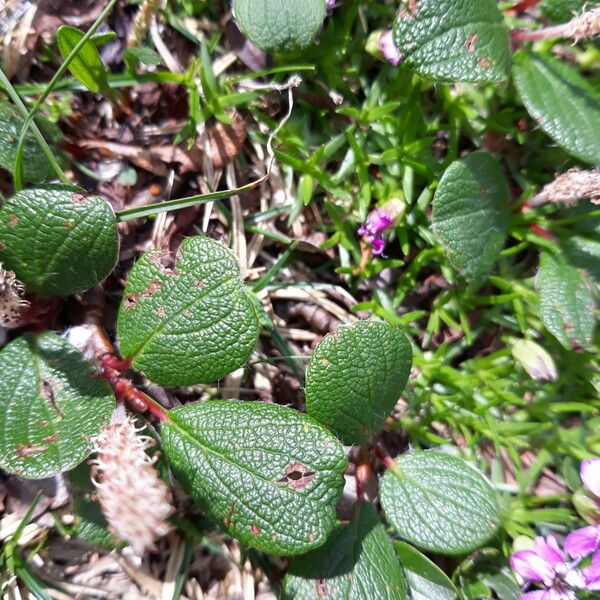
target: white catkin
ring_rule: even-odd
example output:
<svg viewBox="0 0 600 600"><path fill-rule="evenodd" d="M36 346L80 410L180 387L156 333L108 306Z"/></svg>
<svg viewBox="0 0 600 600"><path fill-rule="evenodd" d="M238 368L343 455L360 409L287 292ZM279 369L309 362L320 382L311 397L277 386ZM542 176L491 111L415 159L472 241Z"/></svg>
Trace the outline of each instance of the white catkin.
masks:
<svg viewBox="0 0 600 600"><path fill-rule="evenodd" d="M0 263L0 326L9 328L21 326L22 322L21 318L23 312L29 304L24 297L25 292L23 284L16 278L15 273L4 269L2 263Z"/></svg>
<svg viewBox="0 0 600 600"><path fill-rule="evenodd" d="M111 530L116 537L130 544L135 553L140 556L171 529L167 519L173 511L169 489L165 482L160 478L154 465L156 459L147 454L146 450L154 445L154 440L147 436L138 435L135 425L123 410L117 410L110 425L103 428L93 443L97 454L92 471L93 479L98 491L98 497L102 511L106 518Z"/></svg>
<svg viewBox="0 0 600 600"><path fill-rule="evenodd" d="M577 40L596 36L600 34L600 6L575 17L566 25L566 33L565 37L569 37Z"/></svg>
<svg viewBox="0 0 600 600"><path fill-rule="evenodd" d="M582 170L574 168L557 177L554 181L544 187L530 202L530 206L537 206L548 203L574 204L579 200L584 199L588 199L595 204L600 204L600 169Z"/></svg>

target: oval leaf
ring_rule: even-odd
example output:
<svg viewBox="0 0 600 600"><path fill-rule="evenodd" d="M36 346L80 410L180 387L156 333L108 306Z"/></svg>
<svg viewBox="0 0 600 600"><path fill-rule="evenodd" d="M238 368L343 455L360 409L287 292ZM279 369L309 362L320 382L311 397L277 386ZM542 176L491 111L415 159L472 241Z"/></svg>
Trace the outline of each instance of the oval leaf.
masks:
<svg viewBox="0 0 600 600"><path fill-rule="evenodd" d="M413 547L401 541L395 541L394 545L396 552L400 559L410 591L411 600L454 600L457 596L457 591L455 586L445 573L429 559Z"/></svg>
<svg viewBox="0 0 600 600"><path fill-rule="evenodd" d="M420 74L440 81L487 82L499 82L507 79L510 67L509 35L502 15L495 0L419 0L415 2L405 2L394 24L394 41L405 61Z"/></svg>
<svg viewBox="0 0 600 600"><path fill-rule="evenodd" d="M359 321L351 325L342 325L335 333L327 335L317 346L308 364L306 378L306 404L308 414L333 430L340 439L348 445L367 443L383 425L386 418L397 402L407 382L412 363L412 352L410 344L402 331L384 322L374 321Z"/></svg>
<svg viewBox="0 0 600 600"><path fill-rule="evenodd" d="M595 316L595 302L591 291L590 284L585 275L560 257L547 253L542 253L540 261L540 266L536 279L536 287L540 295L540 316L544 325L558 340L565 348L577 350L585 349L591 346L596 321Z"/></svg>
<svg viewBox="0 0 600 600"><path fill-rule="evenodd" d="M235 18L240 29L257 47L265 51L286 52L304 48L310 45L322 27L325 16L325 0L304 0L292 3L287 0L236 0L233 7Z"/></svg>
<svg viewBox="0 0 600 600"><path fill-rule="evenodd" d="M408 453L397 459L395 466L384 473L381 484L380 497L385 514L403 538L419 547L444 554L462 554L478 548L492 536L500 524L499 507L493 489L481 473L462 460L448 455L430 451Z"/></svg>
<svg viewBox="0 0 600 600"><path fill-rule="evenodd" d="M568 65L563 61L519 51L514 56L513 74L516 86L522 101L529 113L548 136L569 153L583 161L594 164L600 163L600 138L597 134L597 128L592 124L600 124L600 101L594 87L581 76L576 68Z"/></svg>
<svg viewBox="0 0 600 600"><path fill-rule="evenodd" d="M53 188L38 188L19 192L9 199L0 210L0 260L8 270L12 270L28 291L43 297L54 296L64 296L91 288L101 282L113 269L117 263L119 243L115 215L110 205L100 196L85 196L77 192Z"/></svg>
<svg viewBox="0 0 600 600"><path fill-rule="evenodd" d="M347 461L342 447L333 435L304 414L282 406L253 402L210 401L192 404L169 411L170 420L163 425L161 432L165 454L178 480L199 506L231 535L245 544L273 554L286 555L302 553L320 545L327 539L336 522L335 508L341 493Z"/></svg>
<svg viewBox="0 0 600 600"><path fill-rule="evenodd" d="M75 78L79 81L89 90L95 93L106 93L110 90L107 78L107 69L103 63L96 46L92 40L88 40L79 51L77 55L69 64L69 70ZM76 28L68 25L63 25L57 29L57 41L60 52L64 60L72 52L84 36L83 32Z"/></svg>
<svg viewBox="0 0 600 600"><path fill-rule="evenodd" d="M22 128L23 118L13 106L5 102L0 102L0 167L14 174L18 143ZM23 172L25 181L36 183L52 178L56 174L41 149L30 128L25 136L23 151ZM58 140L60 136L60 131L53 123L39 119L35 119L41 130L49 142Z"/></svg>
<svg viewBox="0 0 600 600"><path fill-rule="evenodd" d="M406 596L406 587L399 563L388 535L372 505L363 503L359 507L357 516L350 524L337 526L325 545L294 561L285 577L282 600L317 600L324 598L331 600L362 600L366 599L389 600L404 600Z"/></svg>
<svg viewBox="0 0 600 600"><path fill-rule="evenodd" d="M153 250L145 254L131 270L118 317L118 335L121 354L128 359L151 380L165 386L183 386L214 381L228 374L239 367L247 360L257 341L259 326L252 300L245 290L240 274L239 264L234 254L221 243L207 238L195 237L184 240L174 266L167 263L170 257L166 251Z"/></svg>
<svg viewBox="0 0 600 600"><path fill-rule="evenodd" d="M451 164L445 172L436 191L433 203L432 219L434 232L445 249L450 263L467 280L476 283L481 283L491 271L504 245L508 229L509 212L508 208L509 190L506 179L498 162L486 152L476 152Z"/></svg>
<svg viewBox="0 0 600 600"><path fill-rule="evenodd" d="M33 479L43 478L68 470L84 460L91 452L91 438L99 433L101 427L109 423L116 402L109 384L95 376L94 368L86 362L81 352L57 335L48 332L38 336L28 334L13 341L0 352L0 429L3 433L0 439L0 467L21 477Z"/></svg>
<svg viewBox="0 0 600 600"><path fill-rule="evenodd" d="M570 224L567 235L561 234L560 246L569 264L587 272L596 285L600 287L600 217L592 214L598 210L595 206L585 203L562 212L559 218L578 218L577 222Z"/></svg>

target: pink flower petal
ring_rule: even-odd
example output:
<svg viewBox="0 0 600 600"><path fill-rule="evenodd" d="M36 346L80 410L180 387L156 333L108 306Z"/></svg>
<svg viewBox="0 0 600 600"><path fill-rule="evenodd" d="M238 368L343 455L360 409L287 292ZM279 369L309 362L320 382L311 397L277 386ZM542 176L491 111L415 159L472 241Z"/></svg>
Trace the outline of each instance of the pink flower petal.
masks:
<svg viewBox="0 0 600 600"><path fill-rule="evenodd" d="M545 596L544 596L546 592L543 590L537 590L539 591L535 591L527 593L521 596L520 595L520 600L545 600Z"/></svg>
<svg viewBox="0 0 600 600"><path fill-rule="evenodd" d="M381 50L386 60L393 65L397 65L402 61L402 56L399 50L395 44L393 38L393 34L392 30L388 30L381 35L379 42Z"/></svg>
<svg viewBox="0 0 600 600"><path fill-rule="evenodd" d="M585 580L585 589L592 591L596 591L600 590L600 552L597 552L594 556L592 560L592 564L588 567L583 569L582 573Z"/></svg>
<svg viewBox="0 0 600 600"><path fill-rule="evenodd" d="M576 530L569 534L565 540L564 547L566 552L573 558L578 559L589 555L596 550L600 541L600 526L590 526Z"/></svg>
<svg viewBox="0 0 600 600"><path fill-rule="evenodd" d="M596 458L582 461L580 470L581 478L586 488L591 491L595 495L600 497L600 458Z"/></svg>
<svg viewBox="0 0 600 600"><path fill-rule="evenodd" d="M542 582L549 586L552 582L555 574L555 571L551 564L532 550L523 550L515 553L511 556L510 561L511 567L513 571L522 577L527 580L538 582Z"/></svg>
<svg viewBox="0 0 600 600"><path fill-rule="evenodd" d="M565 558L564 554L561 550L555 537L550 535L546 538L540 537L536 537L534 544L534 550L536 554L545 560L548 564L552 566L553 570L559 565L563 565L565 562Z"/></svg>

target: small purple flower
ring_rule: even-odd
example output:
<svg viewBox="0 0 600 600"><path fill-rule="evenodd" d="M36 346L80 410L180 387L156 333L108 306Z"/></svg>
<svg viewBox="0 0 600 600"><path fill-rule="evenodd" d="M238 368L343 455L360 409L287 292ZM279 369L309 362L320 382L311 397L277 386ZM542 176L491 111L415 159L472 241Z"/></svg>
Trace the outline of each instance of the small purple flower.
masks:
<svg viewBox="0 0 600 600"><path fill-rule="evenodd" d="M600 498L600 458L596 458L594 459L584 460L581 464L580 470L581 478L586 488L596 496Z"/></svg>
<svg viewBox="0 0 600 600"><path fill-rule="evenodd" d="M523 595L520 600L577 600L572 588L582 588L586 585L583 575L570 564L553 536L548 536L547 538L539 537L535 539L533 550L525 550L514 553L510 559L512 569L524 579L531 582L543 585L545 589L533 591Z"/></svg>
<svg viewBox="0 0 600 600"><path fill-rule="evenodd" d="M334 8L338 5L338 1L336 0L326 0L326 10L328 15L332 14Z"/></svg>
<svg viewBox="0 0 600 600"><path fill-rule="evenodd" d="M402 56L393 39L393 34L392 30L387 30L380 36L379 43L383 55L388 62L396 66L401 62Z"/></svg>
<svg viewBox="0 0 600 600"><path fill-rule="evenodd" d="M366 222L358 229L358 234L372 247L371 251L373 255L380 255L384 252L385 242L382 235L385 231L393 226L394 221L390 215L381 209L376 209L369 214Z"/></svg>

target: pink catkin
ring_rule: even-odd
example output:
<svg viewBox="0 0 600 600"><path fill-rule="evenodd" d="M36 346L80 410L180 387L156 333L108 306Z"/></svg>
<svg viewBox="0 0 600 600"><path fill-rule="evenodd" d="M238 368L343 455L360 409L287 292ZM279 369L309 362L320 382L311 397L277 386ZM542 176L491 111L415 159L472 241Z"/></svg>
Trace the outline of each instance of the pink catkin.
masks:
<svg viewBox="0 0 600 600"><path fill-rule="evenodd" d="M145 451L156 444L152 438L139 435L131 419L124 414L124 410L117 410L110 425L103 428L95 441L96 459L92 461L94 482L97 488L100 505L113 534L118 538L130 544L136 554L141 556L159 538L166 534L170 528L166 518L173 512L169 489L165 482L161 480L154 466L157 456L151 457Z"/></svg>

